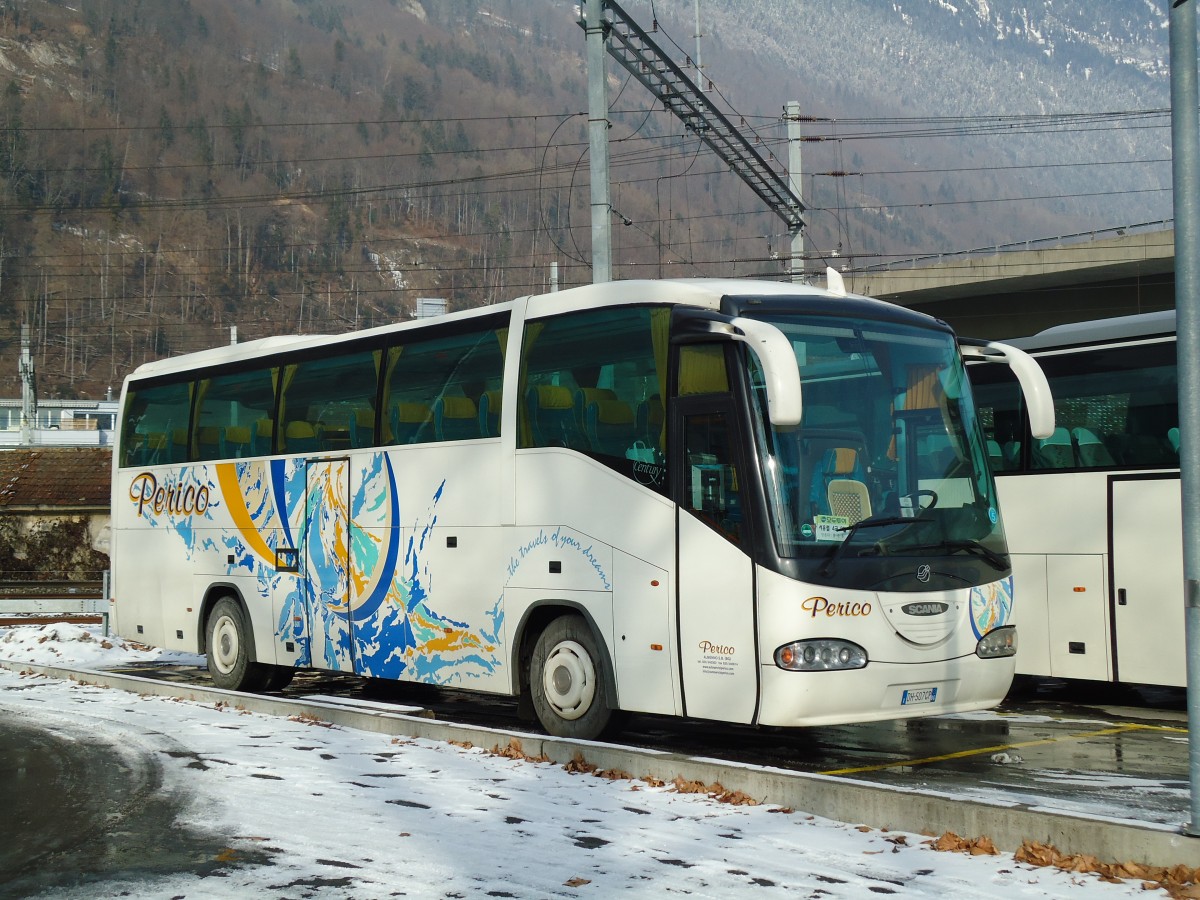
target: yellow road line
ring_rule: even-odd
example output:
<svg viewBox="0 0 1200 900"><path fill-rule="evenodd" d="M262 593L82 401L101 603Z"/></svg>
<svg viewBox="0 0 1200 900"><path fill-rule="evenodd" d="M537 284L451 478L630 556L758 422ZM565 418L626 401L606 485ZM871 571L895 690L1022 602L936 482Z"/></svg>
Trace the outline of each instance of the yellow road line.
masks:
<svg viewBox="0 0 1200 900"><path fill-rule="evenodd" d="M1136 724L1131 723L1095 731L1029 741L1013 743L957 752L919 759L905 760L866 766L828 770L818 773L825 775L845 775L884 770L889 768L908 767L1024 748L1047 745L1063 741L1082 740L1098 737L1110 736L1135 731L1154 731L1180 733L1187 733L1187 729L1167 726Z"/></svg>

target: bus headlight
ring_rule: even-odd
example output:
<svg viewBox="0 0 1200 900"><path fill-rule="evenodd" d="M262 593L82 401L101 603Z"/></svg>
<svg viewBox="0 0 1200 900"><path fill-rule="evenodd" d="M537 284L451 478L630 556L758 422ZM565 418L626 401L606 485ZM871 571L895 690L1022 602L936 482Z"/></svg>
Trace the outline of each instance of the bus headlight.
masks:
<svg viewBox="0 0 1200 900"><path fill-rule="evenodd" d="M847 641L831 639L817 639L796 641L781 646L774 653L775 664L781 668L794 671L821 671L855 669L866 667L868 661L866 652L862 647Z"/></svg>
<svg viewBox="0 0 1200 900"><path fill-rule="evenodd" d="M1007 626L991 630L979 640L976 649L976 653L981 659L998 658L1014 656L1017 651L1017 635L1015 626Z"/></svg>

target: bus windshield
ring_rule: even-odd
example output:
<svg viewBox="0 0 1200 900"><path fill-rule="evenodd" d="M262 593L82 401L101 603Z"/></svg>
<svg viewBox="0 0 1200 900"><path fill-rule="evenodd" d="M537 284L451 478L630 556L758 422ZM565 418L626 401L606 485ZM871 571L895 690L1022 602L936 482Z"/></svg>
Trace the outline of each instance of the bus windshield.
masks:
<svg viewBox="0 0 1200 900"><path fill-rule="evenodd" d="M992 582L1008 573L1009 563L984 441L954 336L950 332L890 322L820 316L764 314L792 343L803 385L803 416L799 428L774 428L767 419L762 373L751 363L758 447L765 474L769 515L779 556L797 560L800 577L813 582L879 590L926 590Z"/></svg>

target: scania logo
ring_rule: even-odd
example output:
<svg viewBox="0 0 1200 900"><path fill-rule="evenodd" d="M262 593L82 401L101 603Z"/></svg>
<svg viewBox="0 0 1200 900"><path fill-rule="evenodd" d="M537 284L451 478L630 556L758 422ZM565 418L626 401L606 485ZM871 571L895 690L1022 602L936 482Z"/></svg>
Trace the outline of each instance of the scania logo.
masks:
<svg viewBox="0 0 1200 900"><path fill-rule="evenodd" d="M927 564L921 564L916 571L916 576L917 580L923 583L929 582L931 575L931 567Z"/></svg>
<svg viewBox="0 0 1200 900"><path fill-rule="evenodd" d="M949 610L949 604L941 602L934 602L924 602L907 604L901 607L902 611L907 615L914 616L931 616L940 615Z"/></svg>

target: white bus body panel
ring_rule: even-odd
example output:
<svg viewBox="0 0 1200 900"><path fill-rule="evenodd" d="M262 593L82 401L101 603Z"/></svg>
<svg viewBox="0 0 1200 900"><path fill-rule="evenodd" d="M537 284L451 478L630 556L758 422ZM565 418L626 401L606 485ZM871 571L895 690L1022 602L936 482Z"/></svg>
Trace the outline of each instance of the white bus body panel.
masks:
<svg viewBox="0 0 1200 900"><path fill-rule="evenodd" d="M1183 571L1181 485L1179 478L1142 479L1114 477L1112 485L1113 504L1114 618L1117 637L1118 676L1123 681L1186 687L1185 610L1183 596Z"/></svg>
<svg viewBox="0 0 1200 900"><path fill-rule="evenodd" d="M614 555L613 630L614 660L621 708L632 711L680 715L682 710L673 673L675 669L674 584L667 572L627 553L616 551Z"/></svg>
<svg viewBox="0 0 1200 900"><path fill-rule="evenodd" d="M523 610L508 609L506 620L515 628L530 605L562 601L566 590L593 592L587 606L613 663L620 708L636 711L680 714L674 590L676 582L674 503L582 454L559 448L538 448L516 452L516 530L510 543L505 602L507 608L512 587L522 588ZM558 563L559 573L549 574L550 562Z"/></svg>
<svg viewBox="0 0 1200 900"><path fill-rule="evenodd" d="M1109 628L1106 554L1067 554L1046 557L1046 582L1048 628L1051 644L1051 674L1055 677L1100 680L1107 680L1112 678L1111 638Z"/></svg>
<svg viewBox="0 0 1200 900"><path fill-rule="evenodd" d="M682 510L678 512L680 574L679 590L680 646L686 711L689 716L749 724L753 720L758 693L755 645L754 566L744 552L691 514Z"/></svg>
<svg viewBox="0 0 1200 900"><path fill-rule="evenodd" d="M1021 598L1015 607L1018 636L1017 673L1070 678L1109 679L1112 671L1108 607L1107 475L1103 473L1072 473L1064 478L1048 474L997 477L997 490L1014 569L1015 593Z"/></svg>
<svg viewBox="0 0 1200 900"><path fill-rule="evenodd" d="M1020 602L1017 606L1019 642L1017 673L1030 675L1182 686L1186 685L1180 485L1178 477L1123 476L1100 471L1001 476L997 482Z"/></svg>
<svg viewBox="0 0 1200 900"><path fill-rule="evenodd" d="M1047 596L1047 557L1043 554L1020 554L1014 553L1010 556L1013 573L1014 591L1020 598L1019 606L1014 609L1014 620L1018 630L1018 650L1016 658L1016 674L1050 673L1051 660L1048 601ZM1006 526L1012 521L1006 517Z"/></svg>

